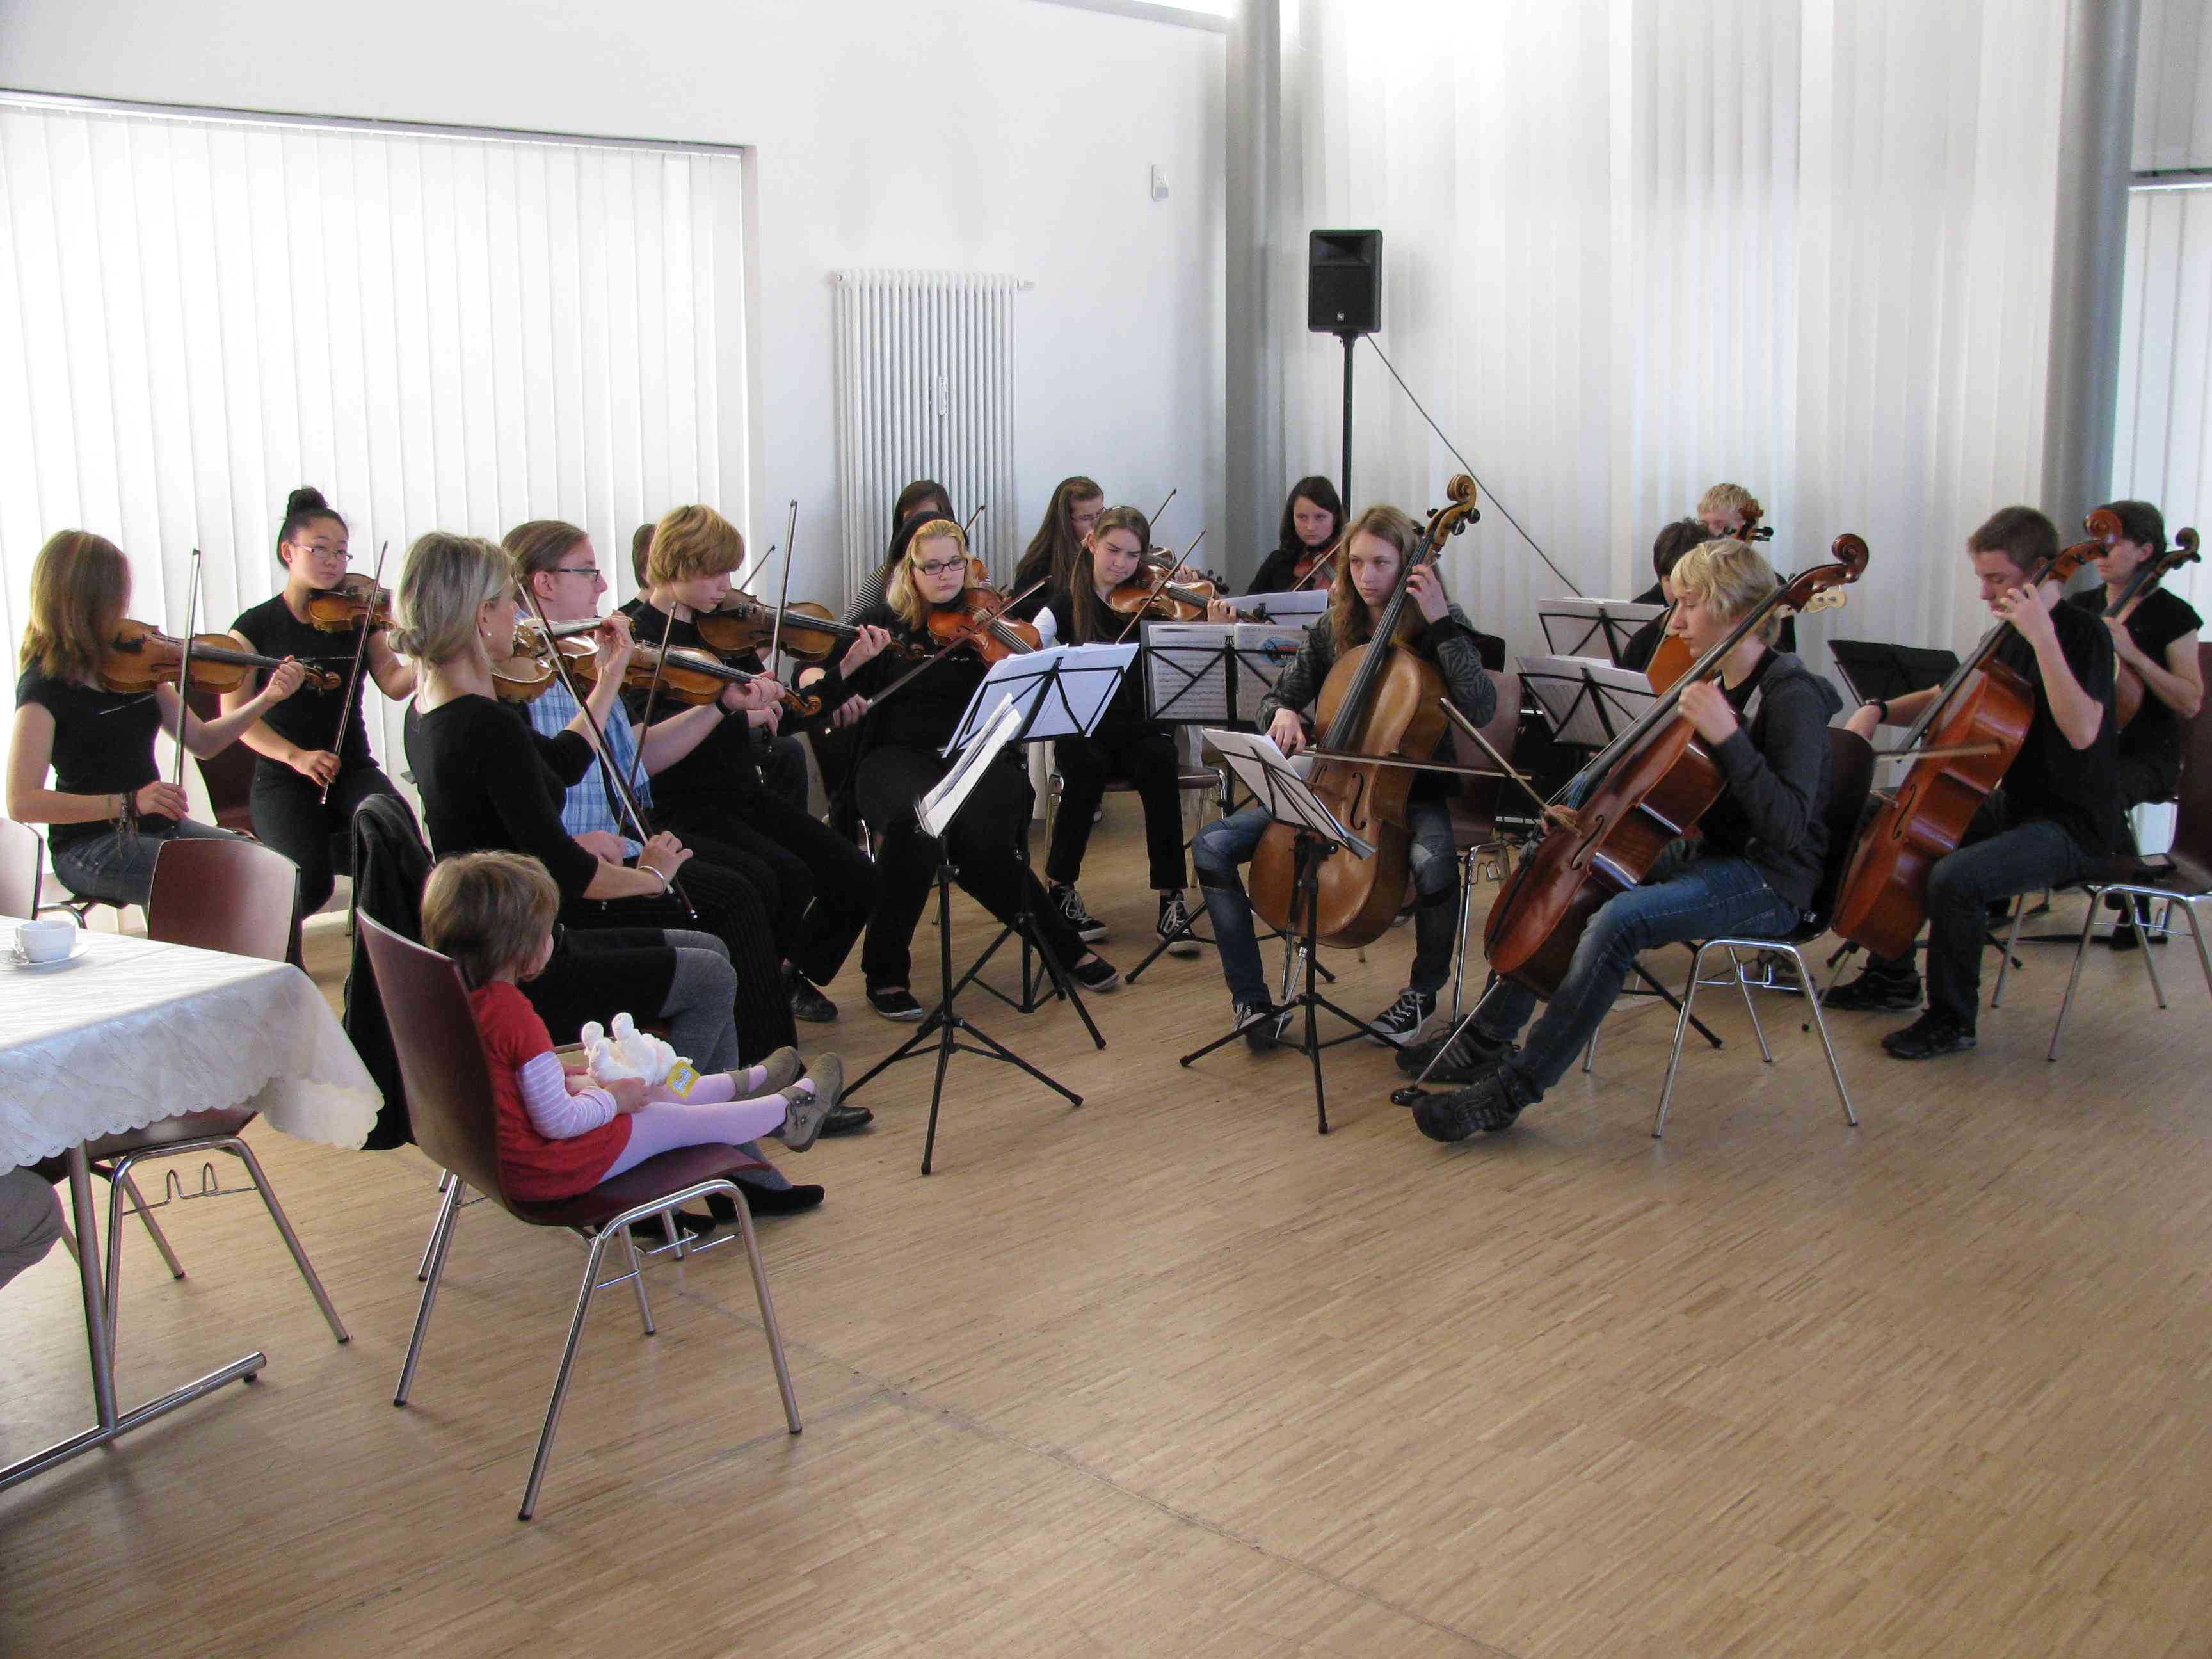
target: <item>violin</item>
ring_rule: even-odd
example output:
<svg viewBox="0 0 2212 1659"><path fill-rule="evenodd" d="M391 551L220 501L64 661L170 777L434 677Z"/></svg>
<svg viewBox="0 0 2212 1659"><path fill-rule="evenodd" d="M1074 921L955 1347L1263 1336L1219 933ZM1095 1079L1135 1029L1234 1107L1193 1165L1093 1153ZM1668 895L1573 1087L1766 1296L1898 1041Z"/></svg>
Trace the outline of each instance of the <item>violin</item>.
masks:
<svg viewBox="0 0 2212 1659"><path fill-rule="evenodd" d="M1862 836L1838 891L1832 927L1839 936L1878 955L1896 958L1909 951L1925 918L1925 893L1934 864L1960 847L1978 809L2002 780L2025 741L2033 717L2034 692L2022 675L1988 659L2013 626L2002 619L1989 629L1909 729L1899 750L1925 749ZM2118 516L2101 507L2085 521L2094 539L2067 547L2022 580L2031 592L2047 581L2067 580L2122 532Z"/></svg>
<svg viewBox="0 0 2212 1659"><path fill-rule="evenodd" d="M1011 618L1005 614L1024 595L1010 598L988 585L975 582L964 588L954 602L932 610L927 624L930 635L943 653L965 647L972 649L988 664L994 664L1011 656L1032 653L1042 647L1042 635L1033 623ZM971 577L977 568L971 560Z"/></svg>
<svg viewBox="0 0 2212 1659"><path fill-rule="evenodd" d="M656 662L659 690L677 702L701 707L717 699L726 687L769 678L726 664L711 653L694 647L659 646L640 642L634 647L623 674L626 687L644 690L654 684ZM785 687L779 702L787 711L800 718L810 718L821 713L820 698ZM582 680L596 682L599 672L599 653L594 649L569 657L569 668Z"/></svg>
<svg viewBox="0 0 2212 1659"><path fill-rule="evenodd" d="M2198 534L2193 528L2183 528L2176 532L2176 546L2147 560L2136 569L2118 596L2104 608L2103 618L2124 620L2152 586L2185 564L2198 561ZM2115 713L2118 727L2124 730L2141 711L2147 690L2140 674L2124 661L2115 665Z"/></svg>
<svg viewBox="0 0 2212 1659"><path fill-rule="evenodd" d="M1254 909L1286 935L1312 931L1320 941L1352 947L1371 942L1388 929L1402 903L1409 872L1408 793L1415 771L1349 759L1317 759L1305 781L1345 827L1376 849L1370 858L1359 859L1341 849L1331 853L1317 867L1310 920L1298 879L1298 831L1288 824L1271 823L1255 852L1249 885ZM1444 684L1437 668L1395 639L1413 568L1435 558L1445 537L1457 533L1476 516L1474 482L1463 473L1447 483L1448 504L1431 514L1420 546L1399 572L1393 594L1376 620L1372 641L1346 653L1334 662L1316 702L1316 726L1327 734L1318 749L1382 761L1428 761L1445 732Z"/></svg>
<svg viewBox="0 0 2212 1659"><path fill-rule="evenodd" d="M392 594L366 576L349 575L337 586L313 593L307 601L307 620L319 630L335 633L349 632L363 626L371 630L387 628L393 624Z"/></svg>
<svg viewBox="0 0 2212 1659"><path fill-rule="evenodd" d="M546 631L518 623L506 657L491 661L490 671L496 695L503 702L532 702L561 678L553 653L557 650L567 660L571 672L580 672L580 660L595 654L589 641L562 632L556 624L550 639Z"/></svg>
<svg viewBox="0 0 2212 1659"><path fill-rule="evenodd" d="M1778 611L1798 613L1841 605L1869 560L1864 540L1846 532L1832 543L1833 562L1802 573L1754 606L1638 720L1583 768L1564 792L1576 796L1572 816L1546 834L1502 890L1486 927L1485 952L1492 970L1547 999L1557 990L1591 915L1613 896L1640 884L1668 845L1691 830L1720 796L1725 785L1719 766L1691 724L1676 714L1682 686L1715 678L1736 646Z"/></svg>
<svg viewBox="0 0 2212 1659"><path fill-rule="evenodd" d="M821 664L859 634L856 625L835 619L826 607L809 602L791 602L781 607L764 604L744 592L732 592L717 610L696 613L692 619L702 642L714 652L729 656L757 652L776 636L779 614L782 623L779 643L781 650L800 663Z"/></svg>
<svg viewBox="0 0 2212 1659"><path fill-rule="evenodd" d="M104 653L100 675L109 691L139 694L161 684L176 684L186 654L186 641L165 634L146 623L125 618L118 625ZM288 660L243 651L228 634L193 635L188 645L194 687L220 694L240 690L252 670L274 670ZM342 678L333 672L303 667L303 685L326 691L338 690Z"/></svg>

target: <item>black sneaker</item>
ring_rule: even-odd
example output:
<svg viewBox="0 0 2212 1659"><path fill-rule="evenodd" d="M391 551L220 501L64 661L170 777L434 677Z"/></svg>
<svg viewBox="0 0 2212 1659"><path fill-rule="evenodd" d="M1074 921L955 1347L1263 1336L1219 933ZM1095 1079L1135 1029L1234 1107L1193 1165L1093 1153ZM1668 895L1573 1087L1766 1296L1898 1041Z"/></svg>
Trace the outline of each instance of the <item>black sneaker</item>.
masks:
<svg viewBox="0 0 2212 1659"><path fill-rule="evenodd" d="M1370 1040L1381 1044L1402 1046L1418 1038L1434 1014L1437 1000L1433 994L1422 994L1409 988L1401 992L1395 1000L1370 1023L1373 1029Z"/></svg>
<svg viewBox="0 0 2212 1659"><path fill-rule="evenodd" d="M1285 1015L1267 1003L1240 1004L1236 1006L1235 1027L1243 1036L1248 1049L1255 1054L1272 1052L1278 1046Z"/></svg>
<svg viewBox="0 0 2212 1659"><path fill-rule="evenodd" d="M1160 896L1157 934L1164 942L1168 954L1179 957L1192 957L1200 953L1200 944L1187 933L1193 919L1183 892L1177 890Z"/></svg>
<svg viewBox="0 0 2212 1659"><path fill-rule="evenodd" d="M1119 988L1122 982L1122 976L1111 963L1094 953L1068 971L1082 990L1093 993L1109 993Z"/></svg>
<svg viewBox="0 0 2212 1659"><path fill-rule="evenodd" d="M1107 933L1106 925L1088 912L1077 890L1072 885L1054 885L1048 896L1068 925L1085 943L1091 943L1104 939Z"/></svg>
<svg viewBox="0 0 2212 1659"><path fill-rule="evenodd" d="M1530 1101L1510 1072L1500 1066L1483 1073L1472 1085L1451 1094L1427 1096L1414 1105L1414 1121L1425 1137L1448 1144L1464 1140L1477 1133L1497 1133L1510 1127Z"/></svg>
<svg viewBox="0 0 2212 1659"><path fill-rule="evenodd" d="M1920 1060L1972 1049L1978 1045L1975 1031L1931 1009L1914 1024L1882 1037L1881 1046L1892 1057L1910 1060Z"/></svg>
<svg viewBox="0 0 2212 1659"><path fill-rule="evenodd" d="M794 968L786 967L785 978L792 1014L796 1020L810 1023L830 1023L839 1018L838 1006Z"/></svg>
<svg viewBox="0 0 2212 1659"><path fill-rule="evenodd" d="M1518 1049L1514 1042L1492 1039L1470 1023L1455 1038L1442 1038L1401 1048L1395 1060L1397 1069L1404 1075L1418 1078L1427 1069L1429 1082L1462 1087L1472 1084L1476 1077ZM1436 1062L1433 1071L1428 1069L1432 1060Z"/></svg>
<svg viewBox="0 0 2212 1659"><path fill-rule="evenodd" d="M913 1023L922 1018L925 1012L923 1006L905 988L882 989L871 988L866 994L871 1006L880 1017L895 1021Z"/></svg>
<svg viewBox="0 0 2212 1659"><path fill-rule="evenodd" d="M1822 1000L1824 1008L1847 1012L1912 1010L1920 1006L1923 994L1921 976L1914 970L1897 970L1870 965L1848 983L1832 987Z"/></svg>

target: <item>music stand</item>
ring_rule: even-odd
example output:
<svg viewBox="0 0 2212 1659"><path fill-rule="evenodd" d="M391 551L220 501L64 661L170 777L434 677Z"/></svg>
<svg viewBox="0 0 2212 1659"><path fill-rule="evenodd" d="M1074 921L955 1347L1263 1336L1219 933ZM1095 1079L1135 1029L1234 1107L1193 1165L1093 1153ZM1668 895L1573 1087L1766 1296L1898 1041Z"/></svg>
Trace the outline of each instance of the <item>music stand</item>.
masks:
<svg viewBox="0 0 2212 1659"><path fill-rule="evenodd" d="M1304 631L1299 626L1273 623L1148 623L1144 626L1145 684L1148 720L1170 726L1256 726L1258 707L1304 644Z"/></svg>
<svg viewBox="0 0 2212 1659"><path fill-rule="evenodd" d="M1858 703L1893 701L1913 692L1942 685L1960 665L1956 654L1946 650L1859 641L1833 640L1828 645L1846 687Z"/></svg>
<svg viewBox="0 0 2212 1659"><path fill-rule="evenodd" d="M1321 1051L1366 1036L1387 1041L1374 1026L1330 1001L1316 990L1318 872L1325 860L1341 850L1363 860L1372 856L1375 848L1345 828L1312 791L1273 742L1264 735L1215 730L1205 737L1273 821L1296 831L1296 886L1305 925L1297 946L1306 966L1302 993L1268 1018L1280 1019L1303 1008L1305 1030L1295 1048L1309 1057L1312 1066L1318 1133L1329 1133ZM1318 1037L1317 1012L1323 1008L1355 1029L1322 1042ZM1243 1035L1234 1025L1230 1031L1179 1060L1186 1067Z"/></svg>
<svg viewBox="0 0 2212 1659"><path fill-rule="evenodd" d="M1619 667L1607 660L1586 657L1537 655L1519 657L1517 665L1522 684L1535 700L1557 742L1570 746L1599 750L1642 717L1659 696L1644 673Z"/></svg>
<svg viewBox="0 0 2212 1659"><path fill-rule="evenodd" d="M1645 624L1665 613L1665 605L1621 600L1558 598L1540 601L1536 611L1549 651L1560 658L1599 657L1619 667L1628 641Z"/></svg>
<svg viewBox="0 0 2212 1659"><path fill-rule="evenodd" d="M953 977L950 890L955 872L948 856L940 856L936 878L941 1000L906 1041L844 1089L845 1099L896 1062L923 1055L926 1043L934 1049L937 1063L921 1167L923 1176L931 1174L934 1141L948 1064L955 1051L1012 1064L1079 1109L1083 1098L975 1026L957 1011L955 998L964 981ZM917 827L944 848L944 831L963 806L975 787L1024 722L1010 697L1002 697L995 713L945 777L916 802ZM1047 967L1060 971L1047 953Z"/></svg>
<svg viewBox="0 0 2212 1659"><path fill-rule="evenodd" d="M1091 733L1112 702L1139 648L1136 644L1099 643L1083 646L1057 647L1007 658L992 665L974 695L945 752L965 747L1006 702L1021 718L1009 742L1028 743ZM1055 964L1037 941L1037 919L1029 907L1030 881L1024 880L1017 917L1002 929L963 975L955 992L971 982L1024 1015L1055 999L1071 1000L1097 1048L1106 1044L1065 970L1073 964ZM978 976L1004 944L1018 933L1021 942L1021 994L1018 1000ZM1029 821L1022 820L1017 842L1025 872L1030 868ZM1044 959L1048 971L1042 983L1035 976L1034 960Z"/></svg>

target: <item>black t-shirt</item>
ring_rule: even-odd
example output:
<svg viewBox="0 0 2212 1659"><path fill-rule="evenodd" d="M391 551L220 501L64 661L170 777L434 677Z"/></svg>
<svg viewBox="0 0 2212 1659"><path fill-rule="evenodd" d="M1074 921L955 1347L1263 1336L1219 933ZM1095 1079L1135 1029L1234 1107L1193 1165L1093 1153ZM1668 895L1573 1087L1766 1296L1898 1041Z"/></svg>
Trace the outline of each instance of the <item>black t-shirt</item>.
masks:
<svg viewBox="0 0 2212 1659"><path fill-rule="evenodd" d="M2166 652L2173 641L2201 629L2201 617L2188 603L2162 586L2154 586L2135 605L2124 623L2136 647L2161 668L2166 666ZM2118 751L2121 756L2171 755L2178 758L2182 745L2183 726L2178 714L2146 688L2141 706L2134 719L2118 733ZM2070 596L2067 603L2100 620L2107 600L2101 587Z"/></svg>
<svg viewBox="0 0 2212 1659"><path fill-rule="evenodd" d="M334 750L346 768L374 764L365 729L360 688L356 688L350 706L343 744L337 738L340 710L346 699L345 684L354 666L361 636L358 627L338 632L326 632L295 617L281 592L240 615L231 629L248 641L255 653L276 658L295 657L305 666L328 671L338 676L338 688L325 691L307 684L264 713L264 723L284 739L308 751ZM278 762L259 756L258 766L296 777L301 775ZM262 682L261 671L250 671L249 685L257 689Z"/></svg>
<svg viewBox="0 0 2212 1659"><path fill-rule="evenodd" d="M568 787L584 777L593 758L583 737L569 731L548 739L532 730L520 710L482 696L464 696L427 713L411 712L406 726L405 746L422 801L424 823L433 851L438 858L478 850L506 850L530 854L544 863L567 902L576 900L595 875L598 860L577 843L560 818Z"/></svg>
<svg viewBox="0 0 2212 1659"><path fill-rule="evenodd" d="M872 709L861 724L864 748L890 744L939 749L951 736L988 667L973 649L963 648L945 653L879 708ZM856 689L871 697L881 696L896 680L919 665L887 651L864 665L852 678ZM853 620L884 627L895 640L934 653L938 646L926 629L914 629L885 603L860 612Z"/></svg>
<svg viewBox="0 0 2212 1659"><path fill-rule="evenodd" d="M26 668L19 678L15 698L19 707L35 703L48 709L55 725L51 759L56 792L94 796L132 793L159 778L153 748L161 721L155 693L118 693L76 685L50 677L36 668ZM108 832L108 821L50 825L49 842L62 847ZM164 830L174 828L174 819L148 814L138 821L148 829Z"/></svg>
<svg viewBox="0 0 2212 1659"><path fill-rule="evenodd" d="M2128 845L2121 807L2112 782L2117 754L2112 704L2115 656L2108 633L2101 620L2071 605L2060 605L2051 613L2052 624L2067 665L2081 690L2105 706L2096 739L2086 749L2075 749L2054 720L2033 647L2015 629L2008 629L1990 658L2021 675L2033 690L2033 708L2028 732L2002 783L2009 823L2051 821L2064 828L2090 855L2116 854Z"/></svg>

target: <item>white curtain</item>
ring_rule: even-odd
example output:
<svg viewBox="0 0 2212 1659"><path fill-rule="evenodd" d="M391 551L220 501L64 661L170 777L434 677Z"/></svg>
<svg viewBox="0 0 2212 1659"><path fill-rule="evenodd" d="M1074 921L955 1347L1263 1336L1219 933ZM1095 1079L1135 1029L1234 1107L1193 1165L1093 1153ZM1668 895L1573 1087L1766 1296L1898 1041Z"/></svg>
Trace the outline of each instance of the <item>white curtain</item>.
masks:
<svg viewBox="0 0 2212 1659"><path fill-rule="evenodd" d="M1976 0L1586 0L1438 6L1407 0L1302 0L1285 10L1283 209L1275 228L1276 337L1285 341L1284 478L1337 469L1340 350L1303 329L1306 229L1376 226L1385 231L1382 349L1500 501L1585 594L1620 597L1649 585L1650 540L1715 481L1741 483L1767 506L1781 569L1820 562L1840 531L1865 536L1874 564L1850 604L1802 633L1957 646L1979 631L1961 540L1996 505L2038 499L2058 152L2048 122L2023 116L2057 106L2063 66L2063 9ZM1359 499L1425 507L1456 464L1364 349L1356 387L1354 487ZM1486 626L1531 649L1534 601L1565 589L1487 502L1485 520L1447 561L1454 591Z"/></svg>
<svg viewBox="0 0 2212 1659"><path fill-rule="evenodd" d="M312 483L349 520L356 568L367 571L387 539L389 586L410 538L434 527L496 538L522 520L565 517L592 532L601 565L627 593L631 530L678 501L706 500L743 524L745 510L740 162L734 155L117 113L0 99L0 625L13 664L33 556L53 531L83 526L115 538L134 564L133 616L179 628L191 549L205 556L201 627L220 629L281 583L273 546L287 492ZM370 691L371 739L397 772L400 713Z"/></svg>

